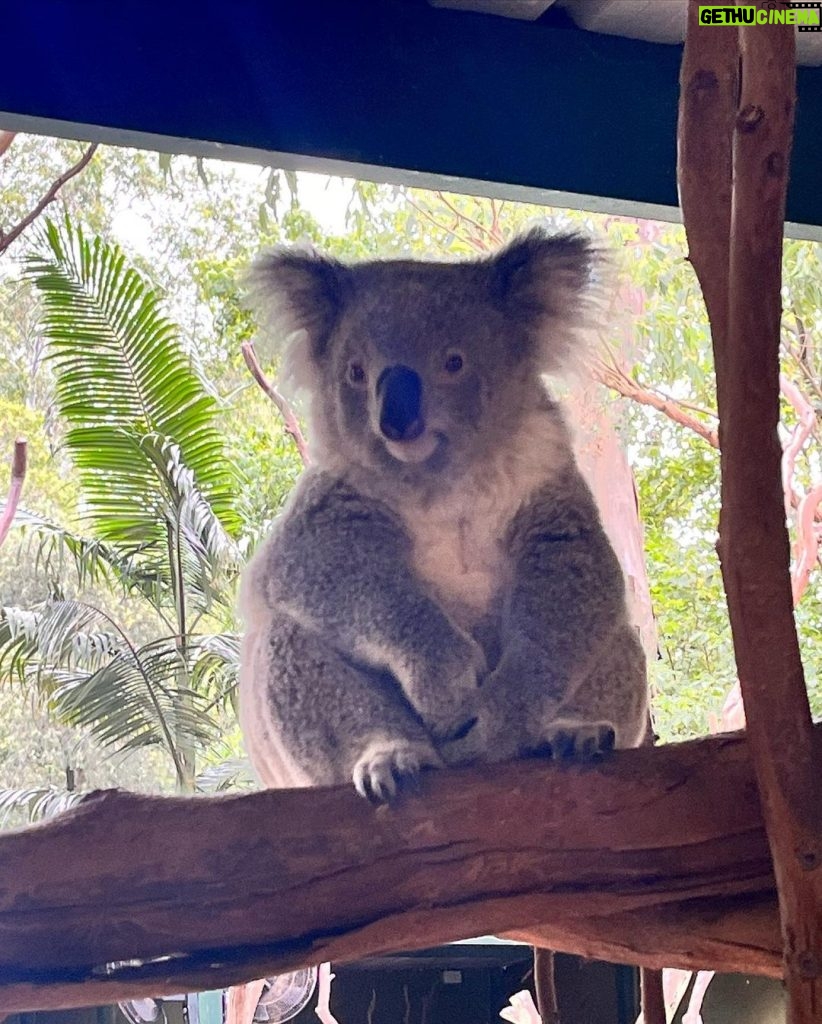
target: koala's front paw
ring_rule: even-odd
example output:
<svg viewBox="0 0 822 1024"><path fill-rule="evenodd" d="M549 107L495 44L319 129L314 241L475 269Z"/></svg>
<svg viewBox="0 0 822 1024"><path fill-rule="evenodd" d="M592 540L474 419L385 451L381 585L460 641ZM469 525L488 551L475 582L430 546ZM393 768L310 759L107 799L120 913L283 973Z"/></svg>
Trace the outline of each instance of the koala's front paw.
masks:
<svg viewBox="0 0 822 1024"><path fill-rule="evenodd" d="M544 730L542 742L526 753L530 755L552 757L557 760L567 760L590 761L599 759L614 749L616 736L613 726L606 722L583 723L571 720L557 720Z"/></svg>
<svg viewBox="0 0 822 1024"><path fill-rule="evenodd" d="M486 660L481 648L470 640L456 664L449 664L450 659L444 658L439 686L427 704L423 717L428 727L436 739L441 741L461 739L470 731L476 722L480 687L486 668Z"/></svg>
<svg viewBox="0 0 822 1024"><path fill-rule="evenodd" d="M460 737L468 731L476 717L481 681L486 670L486 661L482 648L467 636L457 634L438 649L436 660L431 664L419 665L413 673L413 680L406 690L409 699L432 735L439 741Z"/></svg>
<svg viewBox="0 0 822 1024"><path fill-rule="evenodd" d="M426 742L401 739L372 740L355 764L353 770L353 782L358 793L374 804L389 803L396 797L399 789L415 782L421 770L428 767L440 767L442 763L432 745Z"/></svg>

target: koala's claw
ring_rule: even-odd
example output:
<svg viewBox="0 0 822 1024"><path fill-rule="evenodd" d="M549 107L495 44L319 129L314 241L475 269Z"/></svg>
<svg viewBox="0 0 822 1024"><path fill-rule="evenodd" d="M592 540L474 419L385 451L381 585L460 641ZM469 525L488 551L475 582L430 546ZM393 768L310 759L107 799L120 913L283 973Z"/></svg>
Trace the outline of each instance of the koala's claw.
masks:
<svg viewBox="0 0 822 1024"><path fill-rule="evenodd" d="M419 781L419 774L425 767L438 767L441 763L432 747L426 743L403 740L375 742L369 745L356 763L353 770L353 782L358 793L373 804L388 804L396 798L400 789L417 789Z"/></svg>
<svg viewBox="0 0 822 1024"><path fill-rule="evenodd" d="M590 761L599 759L614 749L616 736L614 728L609 723L587 723L557 722L547 729L543 743L531 752L533 756L545 756L552 757L556 760L567 760Z"/></svg>

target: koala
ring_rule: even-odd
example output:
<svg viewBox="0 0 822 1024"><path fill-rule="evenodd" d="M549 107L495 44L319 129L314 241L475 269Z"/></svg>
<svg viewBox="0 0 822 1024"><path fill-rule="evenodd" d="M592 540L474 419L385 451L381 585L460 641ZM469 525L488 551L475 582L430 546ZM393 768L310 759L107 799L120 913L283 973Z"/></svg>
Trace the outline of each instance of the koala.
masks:
<svg viewBox="0 0 822 1024"><path fill-rule="evenodd" d="M622 572L574 459L567 425L543 378L571 364L585 322L596 255L590 240L574 233L552 236L534 229L489 257L455 262L377 260L348 265L319 254L282 249L259 258L250 279L270 329L288 339L285 372L308 395L313 463L302 475L285 509L243 574L240 605L247 625L241 657L241 724L252 763L262 782L271 787L352 783L372 801L388 801L423 768L536 755L583 759L644 742L648 720L644 653L627 615Z"/></svg>

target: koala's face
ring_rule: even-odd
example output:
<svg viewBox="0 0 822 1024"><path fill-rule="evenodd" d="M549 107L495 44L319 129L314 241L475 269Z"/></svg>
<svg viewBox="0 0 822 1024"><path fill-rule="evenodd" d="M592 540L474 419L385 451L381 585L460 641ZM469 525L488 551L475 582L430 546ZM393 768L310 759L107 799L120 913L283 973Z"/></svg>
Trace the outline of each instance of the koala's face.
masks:
<svg viewBox="0 0 822 1024"><path fill-rule="evenodd" d="M390 475L414 472L435 476L463 472L487 458L490 448L504 446L540 394L539 375L563 362L575 321L579 320L580 294L587 280L591 254L588 243L577 236L548 237L534 232L489 259L452 263L397 261L371 262L348 266L319 257L285 251L268 256L258 267L256 278L264 298L273 298L278 322L302 333L291 361L297 381L312 393L312 434L335 458Z"/></svg>
<svg viewBox="0 0 822 1024"><path fill-rule="evenodd" d="M441 473L454 466L465 467L483 455L491 436L498 436L493 423L512 410L529 370L511 346L499 343L507 328L503 314L489 300L483 301L475 267L468 265L432 265L398 262L349 268L347 284L348 298L330 334L324 354L316 363L320 380L320 402L315 404L315 418L323 419L322 432L329 443L343 448L357 462L387 471L412 464L432 473Z"/></svg>

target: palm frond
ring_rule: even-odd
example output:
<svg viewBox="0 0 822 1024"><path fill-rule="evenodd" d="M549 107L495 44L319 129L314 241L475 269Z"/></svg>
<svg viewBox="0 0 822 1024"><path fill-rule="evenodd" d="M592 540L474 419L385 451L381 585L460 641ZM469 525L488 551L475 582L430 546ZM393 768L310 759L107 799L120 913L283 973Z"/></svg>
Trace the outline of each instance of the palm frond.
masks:
<svg viewBox="0 0 822 1024"><path fill-rule="evenodd" d="M180 650L176 637L159 639L139 648L123 649L93 673L68 673L52 696L53 706L59 717L70 724L87 727L103 745L123 751L154 745L163 745L176 761L180 742L208 743L215 738L216 725L206 712L206 698L189 687L185 650Z"/></svg>
<svg viewBox="0 0 822 1024"><path fill-rule="evenodd" d="M168 439L179 447L179 464L186 466L217 520L230 535L240 527L234 501L237 476L216 426L217 405L180 344L175 326L162 314L157 294L127 262L121 249L98 238L89 239L67 219L59 226L49 221L45 227L43 251L27 258L27 272L39 290L44 304L43 328L55 370L57 409L70 427L63 442L79 471L95 534L108 543L163 544L157 513L165 498L159 491L156 469L141 442L149 434Z"/></svg>
<svg viewBox="0 0 822 1024"><path fill-rule="evenodd" d="M120 650L122 638L116 629L105 628L110 622L94 607L73 601L55 600L28 610L10 605L0 609L0 679L15 679L33 681L48 693L68 674L93 672L107 664Z"/></svg>
<svg viewBox="0 0 822 1024"><path fill-rule="evenodd" d="M196 637L191 649L192 656L191 669L191 685L197 692L208 696L211 705L225 704L233 698L237 683L239 670L241 637L237 634L227 633L200 635Z"/></svg>
<svg viewBox="0 0 822 1024"><path fill-rule="evenodd" d="M86 793L65 790L50 786L38 787L37 786L16 788L0 788L0 828L31 823L54 816L81 802Z"/></svg>
<svg viewBox="0 0 822 1024"><path fill-rule="evenodd" d="M50 579L64 580L67 569L73 570L79 588L103 582L119 586L126 592L138 591L154 604L160 603L168 585L160 569L151 566L150 561L144 557L144 545L110 545L96 538L79 534L43 516L26 509L19 509L13 523L26 539L24 549L27 563L34 574L41 574Z"/></svg>
<svg viewBox="0 0 822 1024"><path fill-rule="evenodd" d="M196 790L203 793L216 793L231 790L249 790L255 788L256 784L250 764L245 758L234 758L206 768L196 778Z"/></svg>
<svg viewBox="0 0 822 1024"><path fill-rule="evenodd" d="M194 691L188 683L197 654L177 637L164 637L137 648L123 631L104 611L78 601L52 601L33 610L7 607L0 610L0 678L19 678L35 683L48 696L53 713L63 722L87 728L103 744L119 752L156 744L165 748L177 766L180 743L210 743L216 735L216 725L209 713L209 697Z"/></svg>
<svg viewBox="0 0 822 1024"><path fill-rule="evenodd" d="M166 553L171 573L176 574L190 600L195 599L198 610L208 610L213 602L226 603L226 583L238 575L242 559L239 545L228 533L200 488L191 469L183 463L179 446L170 440L157 435L148 435L140 441L147 458L157 467L158 489L165 499L162 511L169 549Z"/></svg>
<svg viewBox="0 0 822 1024"><path fill-rule="evenodd" d="M11 606L0 609L0 681L7 679L27 680L36 659L37 650L36 633L40 614L35 610Z"/></svg>

